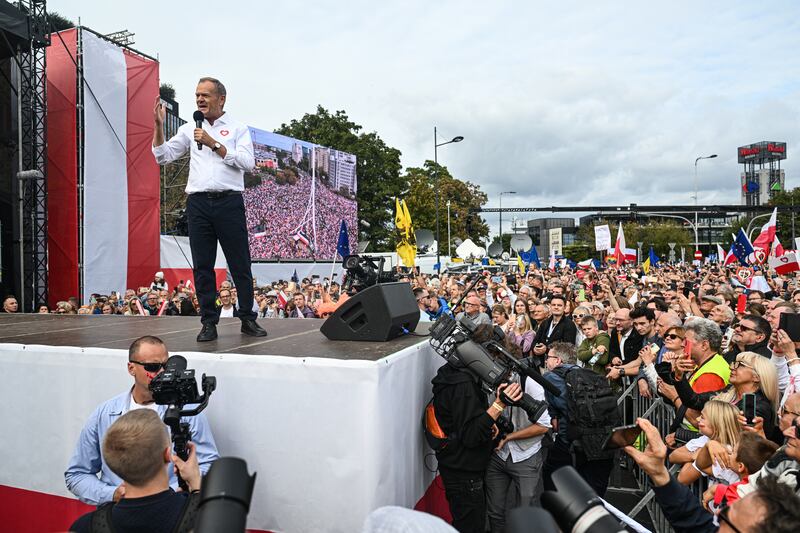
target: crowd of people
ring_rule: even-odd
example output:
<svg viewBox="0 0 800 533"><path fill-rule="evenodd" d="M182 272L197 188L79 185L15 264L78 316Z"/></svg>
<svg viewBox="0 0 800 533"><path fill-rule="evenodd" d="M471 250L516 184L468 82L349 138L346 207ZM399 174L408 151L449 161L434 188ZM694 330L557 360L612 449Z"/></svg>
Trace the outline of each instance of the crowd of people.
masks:
<svg viewBox="0 0 800 533"><path fill-rule="evenodd" d="M345 220L348 226L349 242L355 244L357 240L357 209L356 202L341 195L324 185L318 180L315 195L315 219L311 219L312 214L306 212L311 192L311 177L302 172L296 184L278 184L273 177L265 175L261 183L253 187L246 188L243 193L245 205L251 255L252 259L329 259L335 257L341 220ZM308 246L294 237L299 228L311 242ZM311 225L315 220L316 228L316 244Z"/></svg>
<svg viewBox="0 0 800 533"><path fill-rule="evenodd" d="M448 435L447 446L437 450L439 468L456 530L463 531L504 531L507 511L518 506L539 505L542 490L553 488L552 475L561 466L572 465L597 494L604 497L616 459L613 453L602 453L591 435L599 426L604 439L613 425L638 424L646 436L624 450L651 478L657 502L676 531L755 530L794 531L800 523L800 360L800 332L786 326L799 311L800 293L795 276L756 269L751 278L740 279L739 269L708 265L677 265L644 271L638 267L580 270L531 268L528 272L409 276L423 321L434 321L444 313L472 319L476 337L502 329L506 350L527 361L563 393L559 396L546 392L535 382L515 376L489 397L466 371L447 362L433 380L433 405L442 433ZM659 435L663 420L634 419L620 408L610 415L603 408L610 396L615 408L638 397L660 399L675 417L668 434ZM521 392L546 401L549 408L537 421L518 416ZM709 485L701 500L689 488L704 477ZM509 432L504 431L503 416L515 422ZM575 389L593 398L583 405ZM770 501L781 494L782 502Z"/></svg>
<svg viewBox="0 0 800 533"><path fill-rule="evenodd" d="M36 308L39 314L152 316L198 316L200 312L199 301L191 283L181 283L170 289L161 272L157 272L150 286L143 286L136 289L127 289L123 295L113 291L109 294L92 294L88 303L80 304L77 296L58 302L52 308L43 303ZM254 298L253 311L261 318L325 318L334 308L340 297L340 285L336 281L330 282L328 278L311 277L296 281L278 280L253 289ZM238 291L231 281L225 280L218 286L216 302L217 311L221 318L239 316ZM4 298L2 313L17 313L19 308L16 296L9 295Z"/></svg>
<svg viewBox="0 0 800 533"><path fill-rule="evenodd" d="M552 476L561 466L572 465L599 496L604 497L617 456L604 451L592 433L599 429L605 439L611 425L638 424L646 436L624 450L650 476L656 500L676 531L758 531L792 532L800 522L800 332L787 327L800 312L800 290L795 277L758 269L748 282L738 278L737 269L706 265L667 265L646 273L637 267L582 270L529 268L528 272L495 272L426 274L398 269L398 280L411 284L422 322L432 322L444 314L473 321L477 341L503 333L506 349L538 370L562 394L554 395L534 380L515 376L489 396L469 374L446 362L433 381L433 407L447 443L435 451L455 529L459 531L503 531L509 511L518 506L539 506L543 490L553 488ZM145 386L162 367L167 353L161 341L148 338L132 349L129 364L135 383L133 390L104 404L91 418L84 432L94 441L79 443L66 478L69 488L82 499L95 504L114 500L126 485L111 463L93 454L111 422L102 414L121 402L141 406L149 401ZM126 295L96 295L88 306L68 301L40 312L145 315L193 315L198 307L190 286L169 287L159 272L150 287L126 291ZM263 318L323 318L343 297L339 283L315 277L296 281L279 280L254 290L258 315ZM607 418L592 427L592 417L605 417L603 405L625 403L628 395L661 400L675 414L671 430L660 435L661 420ZM225 281L218 289L219 316L237 316L237 288ZM523 394L548 405L533 421L518 407ZM204 427L205 440L199 444L201 468L216 456L210 429ZM702 477L709 483L701 499L689 489ZM581 388L592 396L591 402L581 404L571 391ZM4 312L17 312L16 299L7 297L3 305Z"/></svg>

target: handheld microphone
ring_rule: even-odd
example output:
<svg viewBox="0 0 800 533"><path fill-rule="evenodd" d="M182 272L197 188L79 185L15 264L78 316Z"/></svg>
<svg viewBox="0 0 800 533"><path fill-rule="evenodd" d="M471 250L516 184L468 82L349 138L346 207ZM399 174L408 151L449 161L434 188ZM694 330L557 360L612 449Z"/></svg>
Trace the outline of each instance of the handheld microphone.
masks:
<svg viewBox="0 0 800 533"><path fill-rule="evenodd" d="M196 128L202 128L202 124L204 120L204 116L202 112L198 110L196 110L193 114L193 118L196 124ZM197 144L198 150L202 150L202 146L203 146L201 142L197 142Z"/></svg>

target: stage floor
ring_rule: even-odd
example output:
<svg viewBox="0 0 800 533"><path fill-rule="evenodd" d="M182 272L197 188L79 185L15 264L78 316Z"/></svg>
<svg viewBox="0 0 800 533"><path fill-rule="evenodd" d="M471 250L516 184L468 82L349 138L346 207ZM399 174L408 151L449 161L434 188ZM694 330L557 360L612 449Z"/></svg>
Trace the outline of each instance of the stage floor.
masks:
<svg viewBox="0 0 800 533"><path fill-rule="evenodd" d="M402 349L424 341L423 337L411 335L383 342L330 341L320 333L321 319L261 319L257 322L268 331L268 336L257 338L241 334L239 318L222 319L218 325L219 338L213 342L198 343L195 339L201 327L199 317L140 317L89 315L0 314L0 343L128 349L132 341L144 335L153 335L162 339L172 354L184 351L252 355L273 355L353 360L376 361Z"/></svg>

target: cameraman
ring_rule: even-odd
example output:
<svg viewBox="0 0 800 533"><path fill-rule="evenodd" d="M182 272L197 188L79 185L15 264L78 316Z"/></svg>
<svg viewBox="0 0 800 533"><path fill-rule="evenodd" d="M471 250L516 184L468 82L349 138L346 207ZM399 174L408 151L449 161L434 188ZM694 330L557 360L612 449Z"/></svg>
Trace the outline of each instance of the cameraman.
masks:
<svg viewBox="0 0 800 533"><path fill-rule="evenodd" d="M112 424L127 412L139 409L149 409L155 411L162 418L167 405L156 405L149 388L150 381L163 370L168 358L167 349L162 340L153 336L144 336L134 341L129 348L128 372L135 381L131 389L105 402L96 408L81 431L76 447L65 472L65 480L68 489L83 502L92 505L98 505L110 501L119 501L126 493L126 484L108 465L101 451L101 442ZM201 471L205 475L213 461L219 457L212 433L204 413L183 419L189 425ZM170 470L169 479L171 487L177 488L177 477Z"/></svg>
<svg viewBox="0 0 800 533"><path fill-rule="evenodd" d="M486 394L481 388L480 382L466 369L457 367L448 362L443 365L433 379L433 405L439 424L451 440L444 449L436 453L439 468L453 520L452 525L460 532L484 533L486 517L486 501L484 491L484 478L498 431L495 422L507 406L500 398L490 405ZM498 386L498 393L503 391L514 403L523 397L519 383ZM483 329L491 331L492 327L480 326L475 333L475 342Z"/></svg>
<svg viewBox="0 0 800 533"><path fill-rule="evenodd" d="M116 503L107 503L97 509L80 517L70 526L70 532L85 533L99 530L149 532L176 531L175 527L182 519L188 504L196 505L197 500L192 501L187 492L175 492L170 488L168 471L173 472L169 462L174 462L191 493L199 491L202 480L194 445L188 444L189 456L185 462L173 454L170 439L166 427L155 412L148 409L141 409L128 412L115 421L109 428L103 440L102 451L110 469L124 481L126 488L125 498ZM110 529L98 528L98 521L104 522ZM194 520L196 514L186 512L188 520ZM194 524L184 524L188 528Z"/></svg>
<svg viewBox="0 0 800 533"><path fill-rule="evenodd" d="M513 424L515 431L502 436L492 455L487 469L486 484L488 514L492 533L499 533L505 530L507 512L516 507L539 506L543 487L543 466L547 451L542 440L547 438L547 444L552 443L551 437L545 436L551 427L549 414L546 410L534 425L526 413L519 407L509 406L506 413ZM542 386L531 379L522 377L521 388L535 400L545 401L545 392ZM514 345L511 351L515 356L521 355L518 346ZM513 381L520 382L520 378L516 376Z"/></svg>

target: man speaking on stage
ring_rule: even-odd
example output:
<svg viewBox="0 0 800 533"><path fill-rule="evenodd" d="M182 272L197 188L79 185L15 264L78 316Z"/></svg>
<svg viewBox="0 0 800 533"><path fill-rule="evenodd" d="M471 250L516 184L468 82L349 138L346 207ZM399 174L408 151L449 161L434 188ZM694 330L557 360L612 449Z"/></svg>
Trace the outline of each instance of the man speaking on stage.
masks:
<svg viewBox="0 0 800 533"><path fill-rule="evenodd" d="M266 336L267 332L256 323L256 315L253 311L253 281L243 198L244 172L253 169L255 165L253 145L248 127L232 119L224 110L227 89L216 78L204 77L199 80L195 95L198 109L195 113L195 124L188 123L181 126L175 136L165 142L164 126L165 110L158 97L154 109L155 129L153 143L153 153L159 165L174 161L190 150L190 166L186 192L188 196L186 206L195 283L201 309L202 330L197 337L198 342L211 341L217 338L216 292L214 267L218 241L224 253L235 284L239 291L239 317L242 323L241 332L251 336Z"/></svg>

